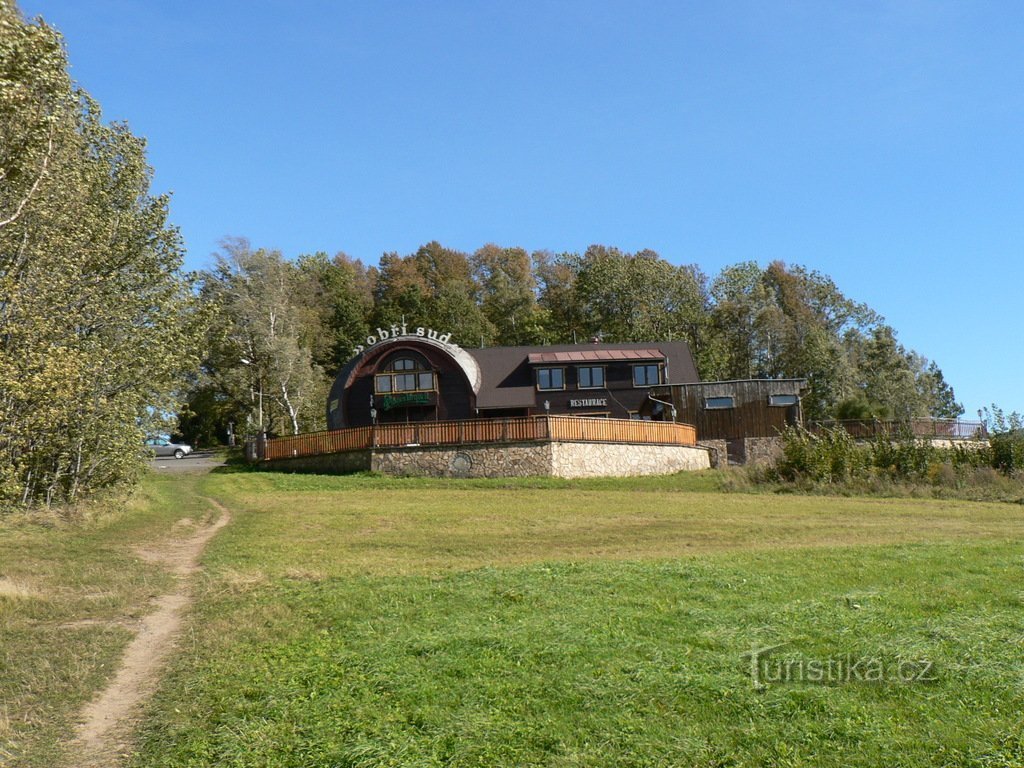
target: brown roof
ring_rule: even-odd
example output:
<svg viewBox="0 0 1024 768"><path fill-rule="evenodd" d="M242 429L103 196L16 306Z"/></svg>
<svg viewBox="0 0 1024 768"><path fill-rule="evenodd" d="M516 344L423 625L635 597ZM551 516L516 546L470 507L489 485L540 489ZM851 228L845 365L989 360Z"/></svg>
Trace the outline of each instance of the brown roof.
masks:
<svg viewBox="0 0 1024 768"><path fill-rule="evenodd" d="M618 360L661 360L665 357L660 349L586 349L580 350L530 353L527 359L530 364L545 363L561 363Z"/></svg>

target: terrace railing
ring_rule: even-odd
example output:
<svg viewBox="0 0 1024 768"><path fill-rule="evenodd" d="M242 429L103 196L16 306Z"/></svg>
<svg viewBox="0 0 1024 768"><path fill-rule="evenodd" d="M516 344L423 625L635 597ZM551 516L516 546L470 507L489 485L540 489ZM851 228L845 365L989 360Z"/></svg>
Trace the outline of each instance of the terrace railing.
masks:
<svg viewBox="0 0 1024 768"><path fill-rule="evenodd" d="M696 429L690 425L667 422L563 416L540 416L536 417L394 424L349 428L268 439L256 451L257 458L265 460L309 456L386 447L426 446L486 443L554 441L678 445L691 446L696 445Z"/></svg>
<svg viewBox="0 0 1024 768"><path fill-rule="evenodd" d="M841 420L816 422L808 424L808 431L819 432L825 428L841 427L856 439L872 439L878 437L894 438L909 436L926 439L971 440L985 440L988 436L984 422L945 419L915 418L906 420Z"/></svg>

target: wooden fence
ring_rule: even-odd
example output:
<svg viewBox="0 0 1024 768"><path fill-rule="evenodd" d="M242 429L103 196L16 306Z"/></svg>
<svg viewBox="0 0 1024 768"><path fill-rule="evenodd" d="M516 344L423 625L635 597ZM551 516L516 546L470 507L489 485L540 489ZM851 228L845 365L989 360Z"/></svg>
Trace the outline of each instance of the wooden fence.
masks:
<svg viewBox="0 0 1024 768"><path fill-rule="evenodd" d="M304 434L266 440L255 452L258 458L266 460L327 454L384 447L455 445L459 444L550 441L683 445L690 446L696 445L696 432L693 426L668 422L561 416L540 416L536 417L378 425Z"/></svg>
<svg viewBox="0 0 1024 768"><path fill-rule="evenodd" d="M917 418L906 420L846 420L815 422L808 425L809 432L819 432L823 429L839 427L856 439L871 439L877 437L895 438L906 436L929 439L970 440L987 440L987 432L984 424L980 421L972 421L941 419Z"/></svg>

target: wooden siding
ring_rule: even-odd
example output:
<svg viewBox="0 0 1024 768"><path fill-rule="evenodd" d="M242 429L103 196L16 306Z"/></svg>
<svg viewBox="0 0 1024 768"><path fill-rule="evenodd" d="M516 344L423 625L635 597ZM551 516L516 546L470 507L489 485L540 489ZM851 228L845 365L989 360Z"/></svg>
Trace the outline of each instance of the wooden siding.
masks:
<svg viewBox="0 0 1024 768"><path fill-rule="evenodd" d="M789 406L769 406L770 395L799 395L807 384L801 380L743 380L736 381L685 384L653 389L651 394L658 399L671 400L677 411L676 420L695 425L700 439L721 439L730 440L751 437L776 437L787 425L803 423L800 404ZM704 406L707 398L731 397L735 400L732 408L709 409Z"/></svg>
<svg viewBox="0 0 1024 768"><path fill-rule="evenodd" d="M452 445L476 443L551 441L681 445L692 446L696 444L696 429L686 424L614 419L592 419L568 416L550 416L512 419L492 419L404 424L390 424L319 432L267 440L260 458L268 460L292 457L309 456L380 447L396 447L422 445Z"/></svg>

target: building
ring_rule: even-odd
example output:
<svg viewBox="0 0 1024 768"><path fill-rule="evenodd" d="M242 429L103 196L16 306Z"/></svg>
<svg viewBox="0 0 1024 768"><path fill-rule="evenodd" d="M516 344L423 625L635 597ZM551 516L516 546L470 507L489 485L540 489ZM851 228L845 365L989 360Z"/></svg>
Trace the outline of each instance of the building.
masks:
<svg viewBox="0 0 1024 768"><path fill-rule="evenodd" d="M377 330L338 373L327 402L328 431L258 441L247 448L251 460L281 471L343 472L376 471L388 474L466 477L536 476L580 477L656 474L704 468L730 460L755 460L777 446L779 429L801 421L800 397L807 384L802 380L763 380L701 383L686 342L604 343L466 349L452 343L449 334L403 324Z"/></svg>
<svg viewBox="0 0 1024 768"><path fill-rule="evenodd" d="M466 349L451 343L449 334L401 325L377 330L338 374L328 399L327 425L330 430L379 424L558 415L639 419L652 388L700 381L688 345L683 341L668 342L500 347Z"/></svg>
<svg viewBox="0 0 1024 768"><path fill-rule="evenodd" d="M658 419L666 418L665 408L675 408L674 420L694 425L701 443L716 449L720 460L726 456L730 463L755 463L768 459L777 448L779 435L788 426L803 424L802 397L809 387L806 379L752 379L714 382L688 382L652 388L650 392L652 399L641 409L641 416Z"/></svg>

